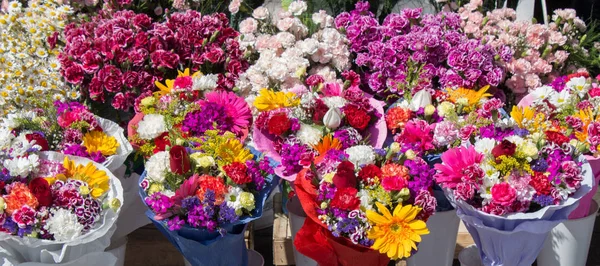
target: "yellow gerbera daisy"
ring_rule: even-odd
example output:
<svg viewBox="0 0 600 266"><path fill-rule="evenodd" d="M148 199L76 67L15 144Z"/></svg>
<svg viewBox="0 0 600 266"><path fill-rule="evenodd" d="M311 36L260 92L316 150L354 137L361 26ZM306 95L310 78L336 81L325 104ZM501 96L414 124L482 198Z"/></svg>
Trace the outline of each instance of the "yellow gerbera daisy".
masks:
<svg viewBox="0 0 600 266"><path fill-rule="evenodd" d="M99 170L94 165L92 162L90 162L84 166L76 163L67 157L65 157L63 162L63 166L66 171L65 175L60 175L56 177L56 179L65 181L68 178L82 181L87 183L88 187L90 191L90 195L94 198L98 198L105 194L109 189L109 177L107 176L105 171ZM49 180L50 184L55 180Z"/></svg>
<svg viewBox="0 0 600 266"><path fill-rule="evenodd" d="M477 106L484 97L492 96L492 94L486 92L490 86L488 85L483 87L478 91L471 89L466 88L450 89L447 93L450 101L456 104L456 103L466 101L467 104L463 107L466 112L470 112L473 108Z"/></svg>
<svg viewBox="0 0 600 266"><path fill-rule="evenodd" d="M155 81L155 86L160 90L154 93L158 95L158 96L162 96L171 92L173 88L175 80L176 79L167 79L163 85L160 81ZM190 76L190 70L188 67L182 73L179 69L177 78L182 77ZM191 75L192 77L196 77L203 74L199 71L197 72L196 72Z"/></svg>
<svg viewBox="0 0 600 266"><path fill-rule="evenodd" d="M87 149L87 151L91 153L100 151L104 156L108 156L116 154L119 144L115 137L108 135L101 131L94 130L87 133L83 136L83 144Z"/></svg>
<svg viewBox="0 0 600 266"><path fill-rule="evenodd" d="M254 101L253 105L260 111L267 111L282 108L288 107L292 107L296 106L300 104L300 99L292 92L277 92L264 88L260 90L259 94Z"/></svg>
<svg viewBox="0 0 600 266"><path fill-rule="evenodd" d="M417 250L416 243L421 242L421 235L430 234L424 221L415 219L421 208L411 205L399 205L394 209L393 216L390 212L383 204L376 202L376 205L380 214L374 211L367 210L366 214L368 219L374 226L368 233L368 238L375 241L371 248L378 251L383 254L387 254L390 259L399 259L408 258L411 254L412 249Z"/></svg>
<svg viewBox="0 0 600 266"><path fill-rule="evenodd" d="M253 155L249 150L244 148L243 144L237 139L229 139L229 140L221 144L219 148L216 151L220 161L223 163L222 165L230 164L236 162L244 163L249 160L253 159Z"/></svg>

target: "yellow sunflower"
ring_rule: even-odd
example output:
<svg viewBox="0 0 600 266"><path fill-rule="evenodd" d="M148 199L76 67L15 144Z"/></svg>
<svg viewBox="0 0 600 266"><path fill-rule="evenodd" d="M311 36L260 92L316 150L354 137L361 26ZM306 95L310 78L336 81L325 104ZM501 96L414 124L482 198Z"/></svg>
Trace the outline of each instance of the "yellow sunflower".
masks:
<svg viewBox="0 0 600 266"><path fill-rule="evenodd" d="M300 104L300 99L292 92L277 92L264 88L260 90L259 94L254 101L253 105L260 111L267 111L282 108L288 107L292 107L296 106Z"/></svg>
<svg viewBox="0 0 600 266"><path fill-rule="evenodd" d="M94 198L98 198L104 195L109 189L109 177L107 176L105 171L99 170L94 165L91 161L85 165L77 164L71 160L67 157L65 157L63 162L63 166L66 171L64 175L59 175L54 179L47 179L51 184L56 180L60 180L65 181L67 178L76 180L80 180L87 183L88 187L90 191L90 195Z"/></svg>
<svg viewBox="0 0 600 266"><path fill-rule="evenodd" d="M481 100L486 97L492 96L492 94L486 93L490 86L488 85L483 87L478 91L471 89L465 88L451 89L447 91L448 96L450 101L456 104L460 102L466 102L464 108L465 112L469 112L480 103Z"/></svg>
<svg viewBox="0 0 600 266"><path fill-rule="evenodd" d="M94 130L87 133L83 136L83 144L87 149L89 153L97 152L101 152L103 156L108 156L116 154L119 144L114 136L110 136L101 131Z"/></svg>
<svg viewBox="0 0 600 266"><path fill-rule="evenodd" d="M163 85L160 81L155 81L155 86L160 90L154 93L157 94L155 95L162 96L171 92L173 88L175 80L176 79L167 79ZM177 78L182 77L190 76L190 70L191 69L187 68L182 72L178 70L178 74ZM203 74L199 71L192 74L191 75L192 77L196 77Z"/></svg>
<svg viewBox="0 0 600 266"><path fill-rule="evenodd" d="M374 226L368 233L368 238L375 241L371 248L378 251L383 254L387 254L390 259L399 259L408 258L411 254L412 249L417 250L416 243L421 242L421 235L430 234L424 221L415 219L421 208L411 205L399 205L394 209L393 214L381 203L375 202L380 214L374 211L368 210L366 214L368 219Z"/></svg>

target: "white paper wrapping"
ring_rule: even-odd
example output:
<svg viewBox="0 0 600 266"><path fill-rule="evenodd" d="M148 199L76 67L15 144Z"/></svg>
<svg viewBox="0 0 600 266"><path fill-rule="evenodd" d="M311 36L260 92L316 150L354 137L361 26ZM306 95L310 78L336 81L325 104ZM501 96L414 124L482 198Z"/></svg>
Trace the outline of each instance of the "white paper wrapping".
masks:
<svg viewBox="0 0 600 266"><path fill-rule="evenodd" d="M123 187L123 196L124 200L121 209L121 213L117 220L117 229L112 238L111 242L121 239L137 229L152 222L145 215L147 208L139 194L139 187L138 183L139 179L139 175L133 172L130 177L125 177L126 166L122 165L118 170L112 173L119 178Z"/></svg>
<svg viewBox="0 0 600 266"><path fill-rule="evenodd" d="M109 156L103 164L107 169L114 173L118 168L122 166L127 158L132 151L133 153L133 148L124 134L124 129L122 128L116 123L112 121L96 116L96 118L100 126L106 134L115 138L119 144L116 155Z"/></svg>
<svg viewBox="0 0 600 266"><path fill-rule="evenodd" d="M116 229L116 223L121 207L115 212L109 209L103 211L103 217L90 232L72 241L55 241L15 236L2 233L0 233L0 254L2 266L18 265L22 266L29 265L42 265L31 262L54 264L71 262L75 264L63 264L66 265L110 265L111 257L116 262L116 258L111 254L103 251L110 245L110 240ZM86 158L76 157L68 157L79 164L86 164L92 161L98 169L106 172L110 179L110 189L108 193L108 198L116 198L123 202L123 191L121 183L107 168ZM39 158L63 162L65 155L55 152L41 152ZM101 264L93 264L97 262Z"/></svg>

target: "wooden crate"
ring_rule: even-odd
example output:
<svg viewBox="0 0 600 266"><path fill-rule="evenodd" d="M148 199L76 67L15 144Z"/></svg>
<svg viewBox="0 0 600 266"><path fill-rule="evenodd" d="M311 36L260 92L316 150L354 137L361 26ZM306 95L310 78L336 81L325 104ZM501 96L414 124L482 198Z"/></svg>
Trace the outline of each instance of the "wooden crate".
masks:
<svg viewBox="0 0 600 266"><path fill-rule="evenodd" d="M282 202L282 193L276 193L273 199L274 222L273 225L273 265L294 265L295 261L293 251L293 242L291 236L292 234L288 216L283 213Z"/></svg>
<svg viewBox="0 0 600 266"><path fill-rule="evenodd" d="M247 227L245 233L244 231L244 235L246 246L249 249L254 249L254 223L252 222L250 222Z"/></svg>

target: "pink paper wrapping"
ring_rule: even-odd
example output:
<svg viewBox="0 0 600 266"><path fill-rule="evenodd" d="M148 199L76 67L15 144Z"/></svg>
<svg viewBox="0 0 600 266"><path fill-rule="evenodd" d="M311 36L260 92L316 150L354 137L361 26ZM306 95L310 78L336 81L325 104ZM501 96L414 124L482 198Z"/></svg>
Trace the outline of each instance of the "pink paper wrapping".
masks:
<svg viewBox="0 0 600 266"><path fill-rule="evenodd" d="M136 113L134 117L132 119L128 124L127 129L128 137L130 137L136 134L136 130L135 128L143 118L145 114L141 113ZM138 150L140 146L139 147L138 143L131 142L131 144L134 149L134 150Z"/></svg>
<svg viewBox="0 0 600 266"><path fill-rule="evenodd" d="M591 207L591 203L595 194L598 189L598 182L600 182L600 158L596 158L592 156L586 155L586 158L590 164L594 178L593 183L592 190L581 199L577 208L569 215L569 219L579 219L588 216ZM521 100L518 104L519 107L524 107L528 106L532 104L534 99L532 95L528 94L523 98Z"/></svg>

